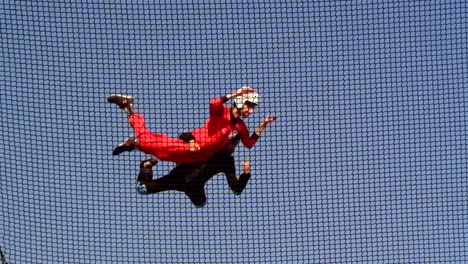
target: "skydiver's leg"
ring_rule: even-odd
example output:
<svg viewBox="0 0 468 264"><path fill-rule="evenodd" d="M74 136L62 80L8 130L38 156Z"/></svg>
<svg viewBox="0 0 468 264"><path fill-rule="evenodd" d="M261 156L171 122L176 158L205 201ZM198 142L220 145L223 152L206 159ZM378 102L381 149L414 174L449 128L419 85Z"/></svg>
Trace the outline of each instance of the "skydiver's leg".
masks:
<svg viewBox="0 0 468 264"><path fill-rule="evenodd" d="M170 173L160 178L153 180L152 168L144 168L139 171L150 170L151 174L148 173L144 174L140 173L138 180L139 184L137 187L137 191L141 194L151 194L169 190L175 190L185 192L187 188L187 186L191 184L190 180L198 174L202 168L203 164L201 163L189 163L185 164L180 164L170 171ZM152 175L149 177L144 175Z"/></svg>
<svg viewBox="0 0 468 264"><path fill-rule="evenodd" d="M164 134L150 132L146 127L143 115L134 112L133 107L134 99L128 95L114 94L107 98L108 102L115 104L129 114L129 122L133 129L134 129L135 137L129 137L122 143L113 150L113 155L118 155L124 152L131 151L135 149L154 156L161 160L179 162L182 160L179 156L197 152L200 150L199 144L193 139L185 143L179 139L172 138Z"/></svg>
<svg viewBox="0 0 468 264"><path fill-rule="evenodd" d="M206 163L194 163L191 168L191 172L186 174L184 181L184 191L187 196L192 202L196 207L203 207L206 203L207 198L206 196L204 187L206 182L204 175L204 171L206 167Z"/></svg>
<svg viewBox="0 0 468 264"><path fill-rule="evenodd" d="M192 202L196 207L204 207L206 203L207 199L204 187L205 185L201 183L192 183L193 185L186 189L185 193L187 196Z"/></svg>
<svg viewBox="0 0 468 264"><path fill-rule="evenodd" d="M143 194L151 194L169 190L176 190L178 185L182 178L175 174L174 171L177 167L170 172L169 174L155 180L153 178L153 172L152 167L157 164L157 159L153 158L151 159L145 160L140 163L140 172L137 178L137 183L136 189L138 193Z"/></svg>

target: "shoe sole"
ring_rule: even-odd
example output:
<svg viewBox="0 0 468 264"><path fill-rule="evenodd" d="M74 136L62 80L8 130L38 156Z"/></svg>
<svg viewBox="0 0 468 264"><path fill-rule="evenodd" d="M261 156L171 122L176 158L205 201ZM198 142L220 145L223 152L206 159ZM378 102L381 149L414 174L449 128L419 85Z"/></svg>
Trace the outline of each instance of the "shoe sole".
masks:
<svg viewBox="0 0 468 264"><path fill-rule="evenodd" d="M131 147L127 146L119 146L115 148L112 153L114 155L119 155L124 152L129 152L133 150Z"/></svg>
<svg viewBox="0 0 468 264"><path fill-rule="evenodd" d="M110 95L107 99L109 103L113 103L119 106L120 107L125 107L126 105L133 104L134 100L132 96L127 95L115 94ZM127 99L127 103L125 104L121 104L122 99Z"/></svg>
<svg viewBox="0 0 468 264"><path fill-rule="evenodd" d="M133 145L134 145L135 139L134 137L130 137L122 143L120 144L115 148L114 149L112 153L114 155L118 155L124 152L129 152L133 150L132 144Z"/></svg>

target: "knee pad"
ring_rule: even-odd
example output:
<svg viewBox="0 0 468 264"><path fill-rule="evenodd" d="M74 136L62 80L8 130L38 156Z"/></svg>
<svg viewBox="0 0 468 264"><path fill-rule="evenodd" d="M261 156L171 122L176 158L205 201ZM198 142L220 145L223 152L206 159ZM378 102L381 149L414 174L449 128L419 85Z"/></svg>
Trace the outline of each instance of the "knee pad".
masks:
<svg viewBox="0 0 468 264"><path fill-rule="evenodd" d="M137 192L142 195L147 195L148 193L148 191L145 185L143 184L137 184L136 189Z"/></svg>

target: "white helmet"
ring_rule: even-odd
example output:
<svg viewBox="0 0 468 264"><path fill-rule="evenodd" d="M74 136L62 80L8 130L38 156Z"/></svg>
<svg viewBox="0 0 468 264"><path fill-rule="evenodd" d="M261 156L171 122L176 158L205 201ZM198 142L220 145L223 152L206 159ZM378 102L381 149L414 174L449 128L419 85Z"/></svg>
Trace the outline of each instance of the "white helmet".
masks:
<svg viewBox="0 0 468 264"><path fill-rule="evenodd" d="M257 105L259 104L259 96L257 92L252 92L235 98L235 104L237 108L242 108L245 103L248 102Z"/></svg>

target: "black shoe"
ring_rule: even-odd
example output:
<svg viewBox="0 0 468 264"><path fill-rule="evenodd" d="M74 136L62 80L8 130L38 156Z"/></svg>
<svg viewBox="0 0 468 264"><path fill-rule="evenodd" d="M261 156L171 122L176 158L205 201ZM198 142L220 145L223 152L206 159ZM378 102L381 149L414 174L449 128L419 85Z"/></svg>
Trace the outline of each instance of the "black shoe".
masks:
<svg viewBox="0 0 468 264"><path fill-rule="evenodd" d="M124 95L114 94L107 98L107 101L110 103L116 104L120 108L122 109L133 104L133 100L134 101L132 97L128 95Z"/></svg>
<svg viewBox="0 0 468 264"><path fill-rule="evenodd" d="M114 155L118 155L124 152L128 152L133 151L133 150L135 146L135 138L133 137L128 137L124 142L120 144L115 148L114 149L112 153Z"/></svg>

